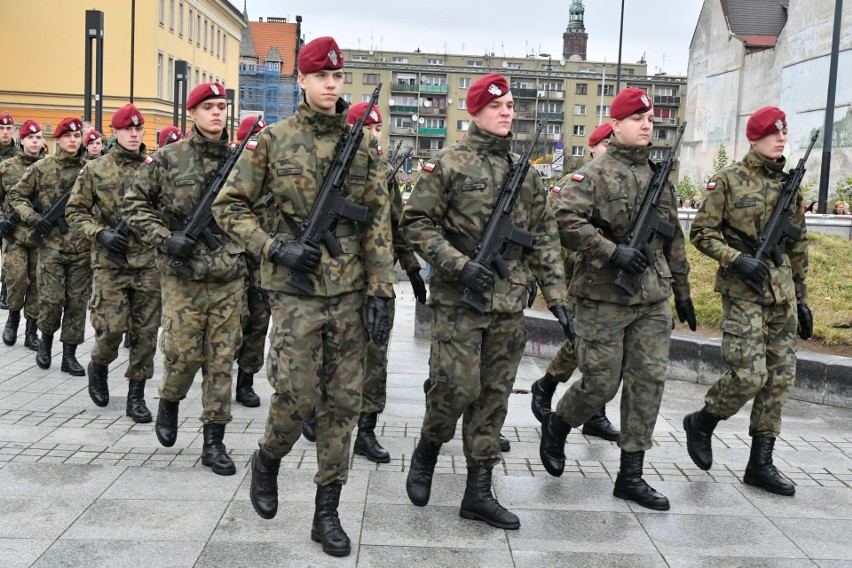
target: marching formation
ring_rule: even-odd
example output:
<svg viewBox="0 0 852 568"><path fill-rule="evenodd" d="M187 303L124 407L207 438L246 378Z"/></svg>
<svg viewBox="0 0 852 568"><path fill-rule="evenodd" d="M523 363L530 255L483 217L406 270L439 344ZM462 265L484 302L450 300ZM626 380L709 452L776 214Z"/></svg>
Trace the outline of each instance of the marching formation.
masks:
<svg viewBox="0 0 852 568"><path fill-rule="evenodd" d="M428 285L432 332L425 414L406 480L407 497L418 507L429 505L436 460L461 423L467 478L459 516L504 529L519 529L522 520L499 503L492 490L492 472L510 446L500 433L526 340L523 311L540 295L564 331L566 342L532 391L532 412L541 423L540 459L548 474L559 477L566 467L565 442L573 428L617 443L622 457L612 495L651 509L668 510L670 501L643 480L643 462L651 441L665 385L670 336L676 318L696 329L685 246L670 176L676 145L658 165L649 160L654 118L651 100L640 88L625 88L612 101L610 118L588 138L593 159L546 190L525 155L511 153L514 98L505 76L491 72L470 85L465 102L472 121L465 137L426 160L405 204L395 175L406 155L400 147L386 157L378 144L382 127L379 84L369 101L349 106L342 98L344 57L333 37L319 37L301 48L297 62L302 99L294 116L269 126L252 116L241 122L234 144L226 131L226 90L218 83L199 84L185 103L195 126L184 136L173 126L160 132L157 152L144 146L145 117L132 103L117 109L109 123L116 143L104 154L103 135L68 117L53 130L57 152L46 156L42 128L32 120L22 121L16 143L14 118L0 114L0 232L3 238L3 306L9 310L2 342L15 345L24 312L24 343L42 369L51 368L55 334L62 345L61 371L87 378L92 403L105 408L116 385L109 372L123 342L129 347L126 415L137 423L151 422L162 446L174 446L180 431L180 406L200 369L202 381L203 464L220 476L237 473L224 441L233 399L249 408L261 406L252 381L263 365L267 334L266 374L273 389L265 430L251 461L250 501L261 518L272 519L278 512L278 475L281 462L302 435L317 444L316 503L310 535L328 555L347 556L352 546L337 514L352 451L380 465L392 459L374 431L386 402L388 340L394 317L394 265L399 261L420 303L428 303L419 257L431 267ZM807 301L808 244L800 186L805 162L785 173L786 115L776 107L754 111L745 131L752 148L743 159L710 179L688 237L700 251L720 263L715 280L724 308L722 354L728 370L707 392L703 408L683 418L689 456L702 470L711 468L713 428L754 399L749 434L754 442L743 481L780 495L793 495L796 487L773 466L773 444L781 429L781 414L796 375L796 337L809 338L814 327ZM144 399L158 345L164 360L155 417ZM96 339L86 369L77 359L87 308ZM620 390L620 431L611 424L604 409ZM554 404L555 391L577 368L583 373Z"/></svg>

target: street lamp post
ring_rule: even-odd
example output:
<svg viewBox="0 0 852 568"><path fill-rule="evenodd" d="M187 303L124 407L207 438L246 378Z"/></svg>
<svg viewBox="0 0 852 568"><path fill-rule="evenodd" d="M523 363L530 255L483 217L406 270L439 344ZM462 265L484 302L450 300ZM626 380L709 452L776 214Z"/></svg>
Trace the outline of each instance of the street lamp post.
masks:
<svg viewBox="0 0 852 568"><path fill-rule="evenodd" d="M543 115L544 119L543 146L542 164L546 160L548 145L548 127L549 97L552 63L551 54L547 53L539 53L540 58L548 57L547 78L545 86L545 103Z"/></svg>

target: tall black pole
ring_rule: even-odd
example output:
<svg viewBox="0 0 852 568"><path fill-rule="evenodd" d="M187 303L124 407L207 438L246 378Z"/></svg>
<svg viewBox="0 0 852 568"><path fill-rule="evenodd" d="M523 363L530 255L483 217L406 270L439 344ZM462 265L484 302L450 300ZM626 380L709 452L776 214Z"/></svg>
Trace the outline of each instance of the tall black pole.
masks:
<svg viewBox="0 0 852 568"><path fill-rule="evenodd" d="M829 77L823 136L823 146L818 199L820 212L827 213L828 186L830 174L835 98L838 65L842 10L843 0L836 0L830 61Z"/></svg>
<svg viewBox="0 0 852 568"><path fill-rule="evenodd" d="M94 127L99 132L103 132L102 122L103 116L103 73L104 51L104 17L103 12L99 12L100 18L100 32L95 41L96 45L95 92L95 118Z"/></svg>
<svg viewBox="0 0 852 568"><path fill-rule="evenodd" d="M228 108L228 115L229 134L232 140L236 139L235 121L236 117L235 96L235 89L226 89L226 97Z"/></svg>
<svg viewBox="0 0 852 568"><path fill-rule="evenodd" d="M621 5L620 27L619 32L619 37L618 60L617 65L616 86L616 90L615 94L617 95L620 90L621 67L622 61L622 43L623 33L624 11L624 0L622 0Z"/></svg>
<svg viewBox="0 0 852 568"><path fill-rule="evenodd" d="M135 14L136 0L131 0L131 26L130 49L130 83L129 98L131 105L134 101L134 80L135 50Z"/></svg>

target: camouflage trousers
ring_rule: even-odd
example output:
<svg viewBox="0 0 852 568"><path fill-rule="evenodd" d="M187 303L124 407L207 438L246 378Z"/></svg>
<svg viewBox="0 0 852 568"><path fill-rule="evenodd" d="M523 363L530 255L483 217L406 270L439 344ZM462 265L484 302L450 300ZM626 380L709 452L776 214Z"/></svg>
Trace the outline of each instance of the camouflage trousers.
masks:
<svg viewBox="0 0 852 568"><path fill-rule="evenodd" d="M578 366L572 341L566 340L562 345L556 356L552 360L548 366L546 372L550 377L558 382L563 383L567 382L571 377Z"/></svg>
<svg viewBox="0 0 852 568"><path fill-rule="evenodd" d="M6 276L5 281L7 285L7 302L11 311L24 310L25 319L38 319L38 292L37 281L38 249L34 246L18 242L4 242L3 265Z"/></svg>
<svg viewBox="0 0 852 568"><path fill-rule="evenodd" d="M671 307L668 300L649 305L627 306L578 298L576 309L575 333L575 351L582 378L572 383L557 405L556 413L566 423L573 427L582 425L614 397L623 381L620 412L621 434L617 446L628 452L646 451L652 447L652 437L665 385L672 323Z"/></svg>
<svg viewBox="0 0 852 568"><path fill-rule="evenodd" d="M710 413L725 420L737 413L750 399L754 398L750 420L749 435L774 438L781 433L781 411L793 387L796 371L796 353L797 317L795 304L778 304L771 306L764 306L745 300L723 296L722 343L722 357L729 368L711 387L705 395L705 402Z"/></svg>
<svg viewBox="0 0 852 568"><path fill-rule="evenodd" d="M243 341L237 356L238 367L246 373L255 374L261 369L263 363L265 344L270 318L270 310L267 292L251 283L247 277L244 290L247 298L247 313L242 324Z"/></svg>
<svg viewBox="0 0 852 568"><path fill-rule="evenodd" d="M386 399L388 356L389 341L379 345L368 339L366 354L366 363L365 380L362 393L362 400L361 413L382 413L385 407ZM395 311L395 299L388 300L389 324L392 328Z"/></svg>
<svg viewBox="0 0 852 568"><path fill-rule="evenodd" d="M89 299L92 274L90 252L66 253L47 248L42 248L38 250L37 281L39 303L38 316L38 328L44 334L52 336L61 327L60 342L76 345L82 344L84 340L85 319L87 306Z"/></svg>
<svg viewBox="0 0 852 568"><path fill-rule="evenodd" d="M430 375L435 385L428 391L426 411L421 430L422 439L433 444L444 444L454 437L457 421L462 418L463 449L468 467L480 466L491 467L502 461L499 443L500 431L506 418L508 402L526 341L523 313L480 313L463 306L433 305Z"/></svg>
<svg viewBox="0 0 852 568"><path fill-rule="evenodd" d="M204 424L223 424L231 421L231 407L232 367L236 352L241 342L241 319L244 308L243 279L239 278L227 283L193 281L162 273L161 278L162 302L162 333L160 339L160 349L163 354L164 372L159 388L160 397L170 401L179 401L185 397L200 367L202 374L201 396L203 409L200 419Z"/></svg>
<svg viewBox="0 0 852 568"><path fill-rule="evenodd" d="M95 331L95 344L90 355L93 362L107 366L117 359L123 336L126 331L131 336L128 367L125 375L129 380L145 381L153 377L154 359L161 313L160 272L154 267L128 270L98 269L94 270L90 320Z"/></svg>
<svg viewBox="0 0 852 568"><path fill-rule="evenodd" d="M303 420L316 408L317 432L316 444L318 471L314 478L315 484L345 483L348 477L351 437L361 409L361 392L364 380L364 353L366 346L366 331L363 312L364 296L360 291L333 297L313 297L270 291L270 302L272 314L272 330L267 361L267 377L274 390L272 397L265 431L259 442L260 449L270 457L280 458L288 454L301 435Z"/></svg>

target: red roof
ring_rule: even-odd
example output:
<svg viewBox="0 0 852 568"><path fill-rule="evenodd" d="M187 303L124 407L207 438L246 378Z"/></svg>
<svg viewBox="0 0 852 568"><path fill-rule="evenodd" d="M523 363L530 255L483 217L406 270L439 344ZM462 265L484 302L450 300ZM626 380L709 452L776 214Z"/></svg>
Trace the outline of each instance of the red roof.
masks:
<svg viewBox="0 0 852 568"><path fill-rule="evenodd" d="M296 50L298 38L297 33L298 25L294 23L274 22L258 22L254 21L249 23L255 49L261 65L265 63L266 56L273 47L277 47L283 61L281 71L281 75L291 75L295 74Z"/></svg>

